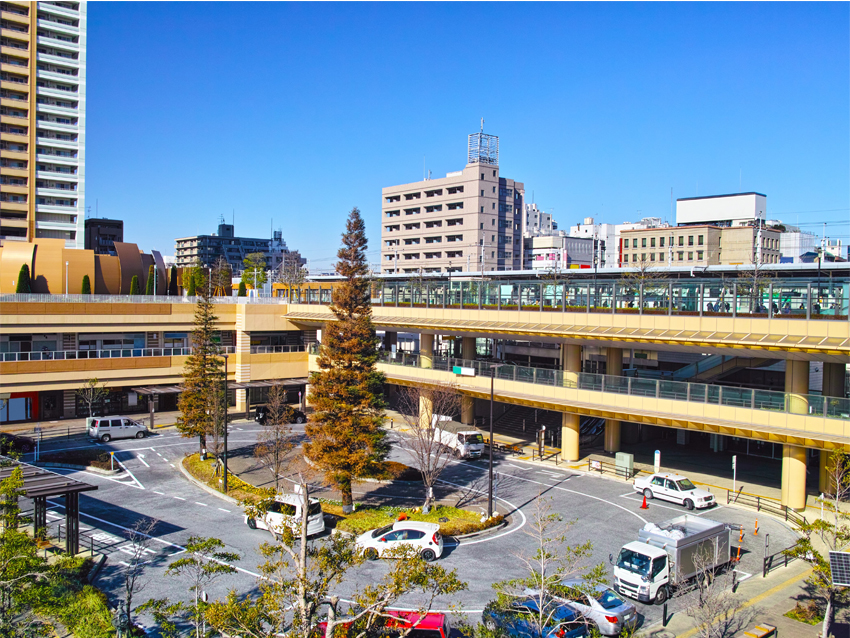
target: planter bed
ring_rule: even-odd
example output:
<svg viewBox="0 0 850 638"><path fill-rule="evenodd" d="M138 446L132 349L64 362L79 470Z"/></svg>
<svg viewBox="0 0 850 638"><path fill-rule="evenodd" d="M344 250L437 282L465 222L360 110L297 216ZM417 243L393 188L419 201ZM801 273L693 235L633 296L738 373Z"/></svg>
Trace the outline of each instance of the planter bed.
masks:
<svg viewBox="0 0 850 638"><path fill-rule="evenodd" d="M43 453L39 455L39 461L46 463L55 463L97 468L103 470L111 470L110 454L100 449L83 448L83 449Z"/></svg>
<svg viewBox="0 0 850 638"><path fill-rule="evenodd" d="M392 523L403 513L409 520L438 523L440 527L440 532L445 536L455 536L477 532L502 524L504 517L496 516L482 523L480 513L472 511L437 505L426 515L422 514L420 508L411 508L392 506L358 505L352 514L344 515L340 501L322 499L322 506L326 516L334 521L336 530L357 534ZM441 522L440 518L447 518L448 522Z"/></svg>

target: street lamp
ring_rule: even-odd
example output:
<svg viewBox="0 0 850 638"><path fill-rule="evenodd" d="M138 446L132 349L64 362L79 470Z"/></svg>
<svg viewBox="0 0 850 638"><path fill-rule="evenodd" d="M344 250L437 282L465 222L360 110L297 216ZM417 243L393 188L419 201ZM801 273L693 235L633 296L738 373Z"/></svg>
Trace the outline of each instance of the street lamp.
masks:
<svg viewBox="0 0 850 638"><path fill-rule="evenodd" d="M494 421L493 415L494 399L494 380L497 369L506 364L491 364L491 381L490 404L489 442L489 456L488 471L489 475L488 482L488 517L492 518L494 512L493 493L493 439L494 433L493 429Z"/></svg>
<svg viewBox="0 0 850 638"><path fill-rule="evenodd" d="M225 352L223 356L224 360L224 414L223 418L224 424L224 434L223 439L224 447L223 470L223 490L226 495L228 489L228 467L227 463L228 455L228 449L227 436L228 432L227 393L227 380L228 358L228 354Z"/></svg>

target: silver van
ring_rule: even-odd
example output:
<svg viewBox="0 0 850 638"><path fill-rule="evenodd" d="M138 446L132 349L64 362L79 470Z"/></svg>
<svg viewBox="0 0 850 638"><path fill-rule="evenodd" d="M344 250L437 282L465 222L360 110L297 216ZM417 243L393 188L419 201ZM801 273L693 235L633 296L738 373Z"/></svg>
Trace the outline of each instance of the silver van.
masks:
<svg viewBox="0 0 850 638"><path fill-rule="evenodd" d="M98 439L103 442L107 442L113 439L126 438L134 438L141 439L150 433L146 425L125 417L96 417L90 419L88 427L88 434L91 438Z"/></svg>

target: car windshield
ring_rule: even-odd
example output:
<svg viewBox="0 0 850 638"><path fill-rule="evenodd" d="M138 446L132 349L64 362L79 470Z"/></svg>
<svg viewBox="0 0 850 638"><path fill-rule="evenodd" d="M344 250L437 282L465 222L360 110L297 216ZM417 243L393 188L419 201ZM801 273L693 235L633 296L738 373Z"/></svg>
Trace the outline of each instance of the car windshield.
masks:
<svg viewBox="0 0 850 638"><path fill-rule="evenodd" d="M393 525L389 525L384 527L376 529L371 534L372 538L377 538L393 530Z"/></svg>
<svg viewBox="0 0 850 638"><path fill-rule="evenodd" d="M651 561L649 557L627 549L622 549L618 557L617 566L621 568L643 576L648 575Z"/></svg>
<svg viewBox="0 0 850 638"><path fill-rule="evenodd" d="M677 484L680 491L688 491L695 490L696 486L688 479L683 479L679 481L678 480Z"/></svg>
<svg viewBox="0 0 850 638"><path fill-rule="evenodd" d="M483 444L484 440L482 434L467 434L466 439L467 443L472 444Z"/></svg>
<svg viewBox="0 0 850 638"><path fill-rule="evenodd" d="M604 589L596 599L605 610L611 610L624 604L624 601L610 589Z"/></svg>

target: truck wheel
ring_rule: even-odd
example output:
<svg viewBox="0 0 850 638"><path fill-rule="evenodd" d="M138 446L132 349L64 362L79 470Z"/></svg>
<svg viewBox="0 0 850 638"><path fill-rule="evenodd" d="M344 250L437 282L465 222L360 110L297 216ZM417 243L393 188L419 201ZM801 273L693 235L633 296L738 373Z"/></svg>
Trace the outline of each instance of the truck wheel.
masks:
<svg viewBox="0 0 850 638"><path fill-rule="evenodd" d="M694 502L690 499L685 499L684 504L688 510L693 510L694 508Z"/></svg>
<svg viewBox="0 0 850 638"><path fill-rule="evenodd" d="M666 586L662 586L657 592L655 600L655 604L660 605L664 603L668 598L668 592Z"/></svg>
<svg viewBox="0 0 850 638"><path fill-rule="evenodd" d="M455 458L457 459L461 459L462 457L461 451L457 449L454 449L453 452Z"/></svg>
<svg viewBox="0 0 850 638"><path fill-rule="evenodd" d="M652 491L648 488L645 488L643 491L644 496L648 499L653 499L653 495Z"/></svg>

